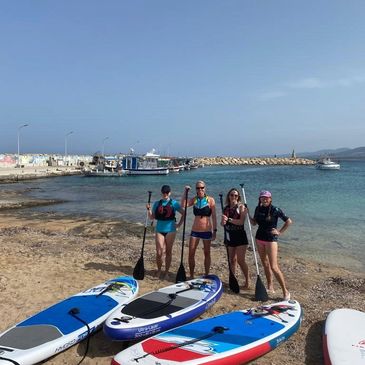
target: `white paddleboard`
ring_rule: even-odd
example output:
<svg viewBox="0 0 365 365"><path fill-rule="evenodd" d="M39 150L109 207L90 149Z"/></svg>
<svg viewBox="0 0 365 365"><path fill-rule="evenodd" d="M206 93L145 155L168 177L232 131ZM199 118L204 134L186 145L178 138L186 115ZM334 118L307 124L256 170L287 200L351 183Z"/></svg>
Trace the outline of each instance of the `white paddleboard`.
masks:
<svg viewBox="0 0 365 365"><path fill-rule="evenodd" d="M118 277L70 297L38 313L19 323L0 334L0 365L30 365L38 363L68 348L84 339L99 328L108 316L116 309L122 306L138 294L138 283L133 277Z"/></svg>
<svg viewBox="0 0 365 365"><path fill-rule="evenodd" d="M365 365L365 313L352 309L342 308L344 309L337 309L331 312L326 319L323 337L323 348L325 365Z"/></svg>

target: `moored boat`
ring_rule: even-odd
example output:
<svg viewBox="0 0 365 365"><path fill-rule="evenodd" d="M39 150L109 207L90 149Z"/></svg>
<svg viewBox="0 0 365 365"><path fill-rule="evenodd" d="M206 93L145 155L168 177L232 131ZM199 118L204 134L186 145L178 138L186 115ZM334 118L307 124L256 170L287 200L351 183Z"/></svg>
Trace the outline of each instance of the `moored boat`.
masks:
<svg viewBox="0 0 365 365"><path fill-rule="evenodd" d="M164 166L159 166L158 163L160 156L154 153L156 151L152 150L153 151L149 152L142 156L136 155L133 152L123 158L122 165L123 170L125 170L127 175L168 175L169 171L168 167Z"/></svg>

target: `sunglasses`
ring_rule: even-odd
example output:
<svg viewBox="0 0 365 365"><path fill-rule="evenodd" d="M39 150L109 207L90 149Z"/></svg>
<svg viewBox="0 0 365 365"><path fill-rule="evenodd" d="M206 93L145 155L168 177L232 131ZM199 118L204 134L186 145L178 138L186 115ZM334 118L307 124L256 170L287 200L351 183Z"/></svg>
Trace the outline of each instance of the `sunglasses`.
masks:
<svg viewBox="0 0 365 365"><path fill-rule="evenodd" d="M231 193L230 196L234 197L238 197L240 195L238 194Z"/></svg>
<svg viewBox="0 0 365 365"><path fill-rule="evenodd" d="M201 190L206 188L204 187L198 187L197 185L196 190Z"/></svg>

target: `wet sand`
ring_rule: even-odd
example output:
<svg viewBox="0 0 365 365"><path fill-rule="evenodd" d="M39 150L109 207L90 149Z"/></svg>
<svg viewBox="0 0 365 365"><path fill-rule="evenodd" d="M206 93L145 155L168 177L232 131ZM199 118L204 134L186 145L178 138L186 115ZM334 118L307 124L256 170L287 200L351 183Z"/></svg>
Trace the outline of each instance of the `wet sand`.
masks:
<svg viewBox="0 0 365 365"><path fill-rule="evenodd" d="M15 195L14 199L4 192L0 196L0 245L0 311L2 318L0 325L0 332L56 302L87 288L119 275L131 275L135 264L139 258L143 234L143 225L126 223L121 221L84 218L60 217L49 213L35 214L24 208L21 195ZM324 321L328 312L336 308L349 307L365 311L365 278L363 274L349 271L342 268L312 262L292 256L281 246L280 251L280 263L293 298L299 301L303 306L304 314L302 325L297 333L275 350L252 363L262 365L287 364L306 364L315 365L323 363L321 335ZM207 312L201 318L240 309L251 308L259 303L253 301L254 289L243 291L238 295L230 292L228 286L228 272L225 247L218 241L212 246L212 273L219 275L224 283L224 293L221 299ZM139 295L174 282L180 262L181 235L176 236L170 279L162 281L155 278L154 246L153 231L149 227L146 239L145 256L146 277L140 284ZM89 351L83 364L110 365L111 357L123 349L123 343L112 342L100 331L91 337ZM45 364L76 364L84 354L86 341L48 360ZM252 287L256 284L256 275L252 252L250 250L247 260L249 264ZM203 274L203 250L197 249L197 274ZM282 299L278 287L270 302ZM16 207L23 209L9 209L13 202ZM243 286L243 275L237 277ZM31 204L45 203L33 200ZM185 248L185 259L188 252Z"/></svg>

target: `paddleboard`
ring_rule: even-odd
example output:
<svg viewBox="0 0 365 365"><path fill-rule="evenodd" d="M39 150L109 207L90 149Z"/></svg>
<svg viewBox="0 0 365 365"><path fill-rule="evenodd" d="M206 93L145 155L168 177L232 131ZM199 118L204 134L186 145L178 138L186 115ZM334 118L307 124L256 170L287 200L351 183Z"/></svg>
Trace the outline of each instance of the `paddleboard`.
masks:
<svg viewBox="0 0 365 365"><path fill-rule="evenodd" d="M100 327L105 320L112 312L137 295L139 287L137 281L131 277L118 277L77 294L36 314L21 322L0 334L0 365L31 365L47 359L81 341Z"/></svg>
<svg viewBox="0 0 365 365"><path fill-rule="evenodd" d="M291 300L245 310L236 311L187 324L159 334L136 344L117 354L112 361L112 365L131 364L145 365L150 364L157 365L191 364L230 365L244 364L263 355L275 348L298 330L301 322L302 312L300 305L297 301Z"/></svg>
<svg viewBox="0 0 365 365"><path fill-rule="evenodd" d="M216 275L207 275L191 280L168 286L146 294L140 297L135 299L122 308L114 311L104 323L104 331L107 336L115 340L126 341L144 338L180 325L192 320L207 310L218 300L222 293L222 282Z"/></svg>
<svg viewBox="0 0 365 365"><path fill-rule="evenodd" d="M328 315L325 324L323 336L323 349L325 365L365 365L365 313L363 312L352 309L343 308L334 310Z"/></svg>

